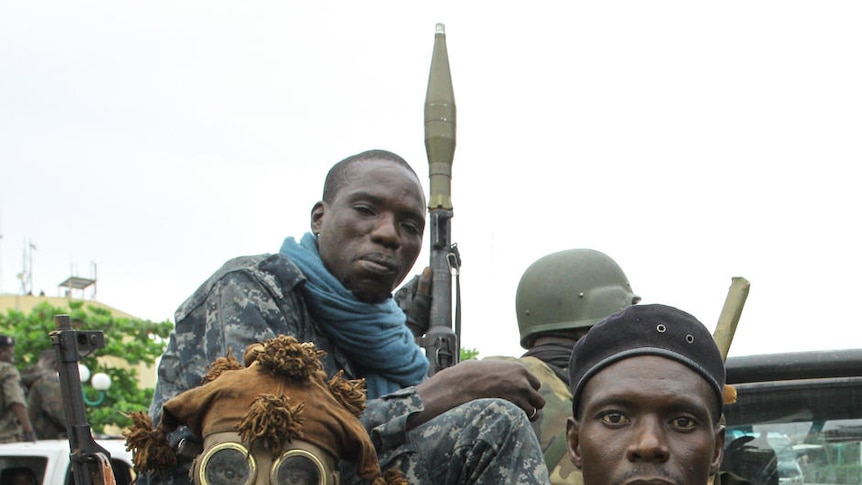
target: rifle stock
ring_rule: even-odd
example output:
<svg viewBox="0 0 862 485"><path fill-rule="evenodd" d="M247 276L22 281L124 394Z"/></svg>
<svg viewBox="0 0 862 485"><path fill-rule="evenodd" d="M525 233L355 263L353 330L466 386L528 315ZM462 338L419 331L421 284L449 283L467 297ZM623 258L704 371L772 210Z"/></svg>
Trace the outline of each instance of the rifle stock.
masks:
<svg viewBox="0 0 862 485"><path fill-rule="evenodd" d="M432 273L432 297L429 318L429 331L418 340L426 352L429 362L429 377L444 368L457 364L459 357L459 334L453 328L452 280L453 272L457 272L460 265L460 258L455 245L451 243L451 221L453 214L451 199L451 174L455 145L455 105L443 24L437 23L425 106L425 143L429 166L430 189L429 206L431 251L430 262Z"/></svg>
<svg viewBox="0 0 862 485"><path fill-rule="evenodd" d="M55 330L50 333L59 366L59 375L67 424L67 433L70 445L70 458L75 485L114 485L115 481L110 462L110 453L95 442L85 412L78 362L94 350L105 346L103 333L99 331L78 331L71 328L69 315L56 315L55 320Z"/></svg>

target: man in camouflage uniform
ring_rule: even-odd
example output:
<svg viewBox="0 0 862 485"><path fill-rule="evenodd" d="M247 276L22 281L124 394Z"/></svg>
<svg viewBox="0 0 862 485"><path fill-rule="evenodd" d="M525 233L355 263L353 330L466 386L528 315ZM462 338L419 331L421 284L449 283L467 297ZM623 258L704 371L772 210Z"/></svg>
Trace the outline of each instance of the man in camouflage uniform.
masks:
<svg viewBox="0 0 862 485"><path fill-rule="evenodd" d="M527 421L545 404L537 390L540 383L521 365L511 362L466 362L444 370L426 379L427 360L405 324L406 317L390 294L409 272L421 250L425 221L425 199L418 176L402 158L390 152L374 150L349 157L332 167L325 180L322 199L311 208L311 230L298 241L287 237L278 254L241 257L227 262L176 310L176 326L161 361L150 416L158 423L165 401L200 383L209 363L231 351L240 353L250 344L285 334L314 344L326 353L322 360L328 376L343 370L346 379L365 378L369 400L361 419L377 451L382 468L399 468L412 484L474 483L491 485L549 483L538 442ZM139 477L139 482L187 483L188 460L167 477ZM172 443L192 456L200 451L189 441L190 433L182 428L170 435ZM342 468L345 483L356 483L349 469Z"/></svg>
<svg viewBox="0 0 862 485"><path fill-rule="evenodd" d="M62 400L62 393L55 350L48 349L41 352L36 368L38 375L33 381L29 388L27 395L28 414L36 434L41 439L57 439L66 437L66 418Z"/></svg>
<svg viewBox="0 0 862 485"><path fill-rule="evenodd" d="M570 249L549 254L535 261L522 276L516 292L516 309L522 347L528 350L519 360L542 382L540 390L546 404L531 423L539 439L550 474L552 485L583 484L581 473L575 468L566 452L566 421L571 416L572 400L567 371L569 356L576 341L599 320L640 300L633 292L627 278L615 261L600 251L589 249Z"/></svg>
<svg viewBox="0 0 862 485"><path fill-rule="evenodd" d="M11 336L0 335L0 443L16 442L22 437L27 441L36 441L36 435L28 417L26 402L19 372L14 365L14 340Z"/></svg>

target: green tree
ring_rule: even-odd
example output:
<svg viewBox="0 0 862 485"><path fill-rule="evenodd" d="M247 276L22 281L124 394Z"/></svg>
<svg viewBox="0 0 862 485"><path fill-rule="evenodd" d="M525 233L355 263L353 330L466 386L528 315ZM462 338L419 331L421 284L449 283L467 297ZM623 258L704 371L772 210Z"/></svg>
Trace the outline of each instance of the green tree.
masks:
<svg viewBox="0 0 862 485"><path fill-rule="evenodd" d="M474 348L460 348L460 361L470 360L474 360L478 357L479 351Z"/></svg>
<svg viewBox="0 0 862 485"><path fill-rule="evenodd" d="M100 372L108 374L112 381L103 401L97 406L87 406L87 420L95 433L103 433L106 425L127 426L131 424L125 414L132 411L147 410L153 394L153 388L141 388L136 370L130 367L118 367L100 362L97 357L112 356L123 360L131 366L141 363L152 365L162 353L166 344L166 340L174 324L168 321L158 323L147 320L114 317L108 310L81 302L69 301L69 308L55 307L46 302L39 304L28 314L14 310L8 310L6 315L0 314L0 332L13 336L16 341L15 352L16 364L23 373L29 367L35 364L41 351L52 347L49 333L55 329L54 316L60 314L69 314L73 329L80 330L101 330L105 335L105 348L95 350L80 361L91 370L91 375ZM98 394L87 382L82 384L84 395L92 398Z"/></svg>

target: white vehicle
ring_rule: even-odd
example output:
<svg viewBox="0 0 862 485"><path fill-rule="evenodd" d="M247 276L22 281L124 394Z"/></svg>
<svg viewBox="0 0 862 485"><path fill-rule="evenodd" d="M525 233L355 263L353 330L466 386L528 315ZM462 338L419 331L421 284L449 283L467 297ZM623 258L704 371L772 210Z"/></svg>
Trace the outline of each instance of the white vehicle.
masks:
<svg viewBox="0 0 862 485"><path fill-rule="evenodd" d="M40 440L34 443L25 442L0 444L0 483L5 483L6 475L16 468L27 468L32 471L38 485L74 485L73 475L70 463L70 449L68 440ZM95 440L98 444L110 453L112 466L117 485L130 485L135 475L132 469L132 458L131 453L125 450L125 441L121 438Z"/></svg>

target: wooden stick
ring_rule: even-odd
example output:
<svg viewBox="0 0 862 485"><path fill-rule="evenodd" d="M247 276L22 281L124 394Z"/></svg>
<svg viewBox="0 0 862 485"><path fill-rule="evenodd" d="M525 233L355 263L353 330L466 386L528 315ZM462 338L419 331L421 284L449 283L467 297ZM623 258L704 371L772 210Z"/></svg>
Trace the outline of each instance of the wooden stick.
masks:
<svg viewBox="0 0 862 485"><path fill-rule="evenodd" d="M749 292L750 282L743 277L733 277L726 299L715 330L713 336L724 360L726 360L741 314L743 308Z"/></svg>

